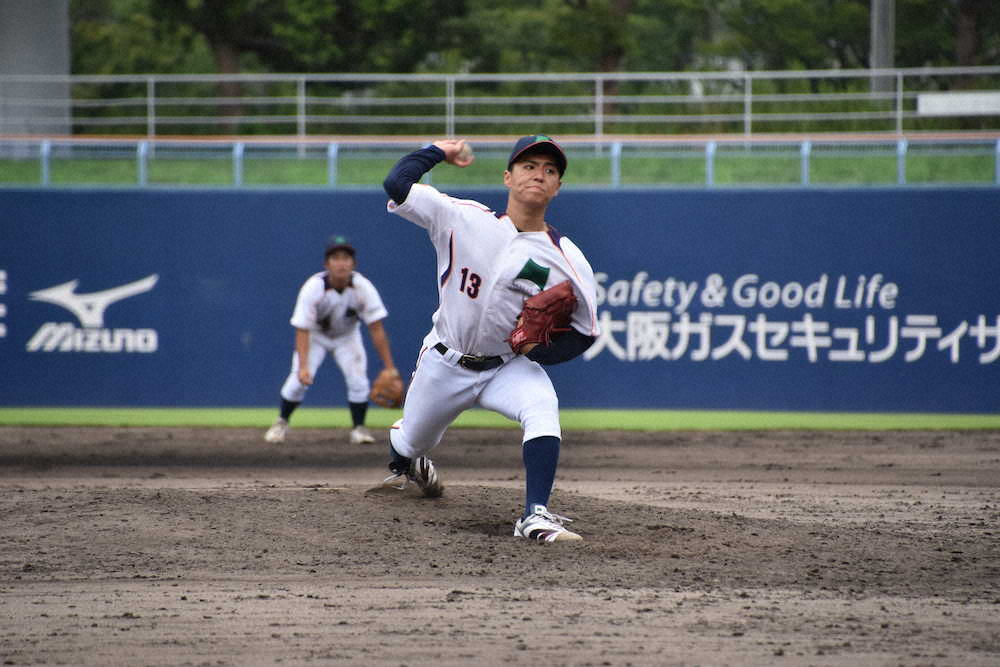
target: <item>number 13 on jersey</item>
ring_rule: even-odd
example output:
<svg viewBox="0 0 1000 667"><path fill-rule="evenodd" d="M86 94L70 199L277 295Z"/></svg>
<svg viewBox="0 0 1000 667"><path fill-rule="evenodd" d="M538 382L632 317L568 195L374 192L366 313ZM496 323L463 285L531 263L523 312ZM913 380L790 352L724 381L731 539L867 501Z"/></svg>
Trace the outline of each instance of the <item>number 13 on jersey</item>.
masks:
<svg viewBox="0 0 1000 667"><path fill-rule="evenodd" d="M465 267L461 269L462 278L459 287L459 291L467 294L470 298L474 299L478 297L482 281L481 277L477 274L470 271L469 267Z"/></svg>

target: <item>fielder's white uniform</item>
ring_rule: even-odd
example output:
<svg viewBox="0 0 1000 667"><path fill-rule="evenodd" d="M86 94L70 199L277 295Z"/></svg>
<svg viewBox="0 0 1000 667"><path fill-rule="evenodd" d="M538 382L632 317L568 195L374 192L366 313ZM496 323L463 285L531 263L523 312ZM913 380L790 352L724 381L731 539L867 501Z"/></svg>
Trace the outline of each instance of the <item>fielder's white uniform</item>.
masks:
<svg viewBox="0 0 1000 667"><path fill-rule="evenodd" d="M370 386L367 370L367 358L360 329L360 323L368 325L385 318L388 313L378 292L370 280L354 270L347 287L341 292L329 286L326 270L308 277L300 289L290 322L292 326L309 331L308 368L314 379L328 352L334 358L345 379L348 401L352 403L364 403L368 401ZM279 394L287 401L302 402L308 387L302 384L298 377L299 365L298 353L293 352L291 370Z"/></svg>
<svg viewBox="0 0 1000 667"><path fill-rule="evenodd" d="M390 200L387 209L426 229L437 253L439 307L432 318L433 327L426 336L404 405L402 418L389 433L394 451L410 459L426 454L438 444L448 426L464 410L475 407L487 408L521 424L524 442L540 436L561 437L558 412L558 400L549 377L539 364L513 352L506 340L515 325L526 298L568 279L578 300L571 324L581 333L595 337L600 333L596 311L596 285L592 269L577 245L551 228L545 232L519 232L507 215L498 215L477 201L453 199L427 184L413 184L403 205ZM457 364L462 354L503 357L505 363L491 370L471 371ZM440 343L449 349L444 355L434 348Z"/></svg>

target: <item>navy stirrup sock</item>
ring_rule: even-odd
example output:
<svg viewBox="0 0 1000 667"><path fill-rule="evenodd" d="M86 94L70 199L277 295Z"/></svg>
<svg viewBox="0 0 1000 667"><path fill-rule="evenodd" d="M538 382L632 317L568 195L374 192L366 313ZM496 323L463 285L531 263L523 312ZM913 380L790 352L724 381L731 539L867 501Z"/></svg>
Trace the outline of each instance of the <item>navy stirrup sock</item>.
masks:
<svg viewBox="0 0 1000 667"><path fill-rule="evenodd" d="M349 402L349 407L353 426L360 426L364 425L368 406L368 402L357 403Z"/></svg>
<svg viewBox="0 0 1000 667"><path fill-rule="evenodd" d="M531 513L534 505L542 505L547 506L553 485L558 464L560 448L560 438L553 436L541 436L524 442L522 448L522 453L526 476L526 495L525 516Z"/></svg>
<svg viewBox="0 0 1000 667"><path fill-rule="evenodd" d="M390 442L389 449L390 460L389 467L390 471L396 474L401 474L408 470L411 462L410 458L402 456L394 449Z"/></svg>
<svg viewBox="0 0 1000 667"><path fill-rule="evenodd" d="M283 398L282 397L280 407L280 417L287 422L294 411L300 404L300 402L289 401Z"/></svg>

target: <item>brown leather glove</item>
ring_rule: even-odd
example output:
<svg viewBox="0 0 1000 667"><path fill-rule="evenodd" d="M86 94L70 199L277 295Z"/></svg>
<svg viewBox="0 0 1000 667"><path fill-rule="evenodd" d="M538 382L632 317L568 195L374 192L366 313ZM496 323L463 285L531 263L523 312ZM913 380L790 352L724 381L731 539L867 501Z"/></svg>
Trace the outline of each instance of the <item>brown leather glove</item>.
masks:
<svg viewBox="0 0 1000 667"><path fill-rule="evenodd" d="M572 314L578 302L573 292L571 283L567 280L526 299L517 325L507 340L515 353L521 354L525 346L532 343L546 345L550 344L552 332L568 330Z"/></svg>
<svg viewBox="0 0 1000 667"><path fill-rule="evenodd" d="M404 389L404 385L399 373L396 369L383 369L376 378L373 383L369 398L373 402L383 407L392 408L399 408L402 404Z"/></svg>

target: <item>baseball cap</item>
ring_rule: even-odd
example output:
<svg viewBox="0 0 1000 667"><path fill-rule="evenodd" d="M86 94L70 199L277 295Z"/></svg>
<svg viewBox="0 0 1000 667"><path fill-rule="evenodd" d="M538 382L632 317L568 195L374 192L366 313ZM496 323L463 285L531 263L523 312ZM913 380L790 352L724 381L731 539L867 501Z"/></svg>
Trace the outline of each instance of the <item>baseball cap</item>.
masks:
<svg viewBox="0 0 1000 667"><path fill-rule="evenodd" d="M528 150L540 147L539 152L545 152L551 155L555 160L557 168L561 177L565 172L567 165L567 159L561 148L553 139L546 135L539 134L521 137L515 144L508 161L508 170L518 158Z"/></svg>
<svg viewBox="0 0 1000 667"><path fill-rule="evenodd" d="M352 257L356 256L355 250L346 237L341 235L337 235L330 238L327 243L324 255L324 258L328 258L332 253L339 251L343 251L348 253Z"/></svg>

